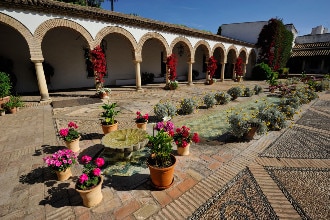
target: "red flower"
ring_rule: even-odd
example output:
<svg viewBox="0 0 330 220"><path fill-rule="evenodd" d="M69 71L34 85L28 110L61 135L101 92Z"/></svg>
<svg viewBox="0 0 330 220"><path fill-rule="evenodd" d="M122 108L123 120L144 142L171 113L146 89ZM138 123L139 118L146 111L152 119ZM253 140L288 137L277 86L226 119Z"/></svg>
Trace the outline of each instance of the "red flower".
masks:
<svg viewBox="0 0 330 220"><path fill-rule="evenodd" d="M171 54L167 59L167 65L170 71L169 73L169 75L170 73L169 78L171 81L175 81L177 73L176 75L176 71L177 59L175 55L176 54Z"/></svg>
<svg viewBox="0 0 330 220"><path fill-rule="evenodd" d="M210 79L212 79L216 69L217 69L217 60L212 56L211 56L208 61L207 71L210 76Z"/></svg>

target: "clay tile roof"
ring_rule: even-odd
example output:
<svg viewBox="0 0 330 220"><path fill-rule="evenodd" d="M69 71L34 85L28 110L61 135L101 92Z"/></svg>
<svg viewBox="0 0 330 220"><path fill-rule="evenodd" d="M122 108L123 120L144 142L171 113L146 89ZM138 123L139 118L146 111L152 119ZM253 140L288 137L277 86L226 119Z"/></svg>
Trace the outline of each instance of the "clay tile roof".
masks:
<svg viewBox="0 0 330 220"><path fill-rule="evenodd" d="M293 47L291 57L295 57L312 56L329 56L330 54L330 42L318 42L314 43L311 43L297 44Z"/></svg>
<svg viewBox="0 0 330 220"><path fill-rule="evenodd" d="M171 24L163 22L126 14L104 10L99 8L82 6L78 5L72 4L49 0L0 0L0 7L9 8L15 8L23 10L27 10L37 12L45 13L62 15L66 16L84 18L88 19L92 18L96 20L107 22L119 23L119 24L151 29L161 31L180 34L195 37L241 45L250 47L254 47L254 44L249 43L213 34L208 32L190 28L178 25Z"/></svg>

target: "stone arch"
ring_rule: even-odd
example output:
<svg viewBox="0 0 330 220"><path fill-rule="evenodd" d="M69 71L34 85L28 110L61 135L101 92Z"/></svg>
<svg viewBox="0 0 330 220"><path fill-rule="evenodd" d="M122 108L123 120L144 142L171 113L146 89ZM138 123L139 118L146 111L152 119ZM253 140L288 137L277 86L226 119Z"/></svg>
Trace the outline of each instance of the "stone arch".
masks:
<svg viewBox="0 0 330 220"><path fill-rule="evenodd" d="M153 32L149 32L142 36L140 40L137 45L136 52L136 54L142 57L142 49L145 42L150 39L156 39L160 41L163 45L165 49L165 57L166 57L171 54L170 48L167 42L163 36L161 34Z"/></svg>
<svg viewBox="0 0 330 220"><path fill-rule="evenodd" d="M233 45L232 45L227 49L226 54L226 63L228 60L228 55L231 50L235 51L234 52L235 58L239 57L238 56L238 52L237 48Z"/></svg>
<svg viewBox="0 0 330 220"><path fill-rule="evenodd" d="M20 33L26 41L29 48L31 59L36 59L43 60L42 54L40 49L37 48L32 34L22 23L11 17L7 15L0 13L0 22L8 25Z"/></svg>
<svg viewBox="0 0 330 220"><path fill-rule="evenodd" d="M93 48L101 43L102 39L107 35L113 33L121 34L122 35L130 41L132 48L132 52L135 60L141 60L141 59L136 52L137 44L137 42L133 35L128 31L122 28L113 26L109 26L101 29L97 34L93 43L92 48Z"/></svg>
<svg viewBox="0 0 330 220"><path fill-rule="evenodd" d="M190 56L188 57L188 61L190 62L194 62L194 51L192 46L190 42L187 38L183 37L180 36L180 37L175 38L172 42L170 46L171 51L173 51L175 45L179 42L183 42L187 46L189 50L189 54Z"/></svg>
<svg viewBox="0 0 330 220"><path fill-rule="evenodd" d="M93 41L93 39L91 35L84 27L77 23L76 22L65 19L59 19L58 18L54 19L48 20L39 25L37 29L35 30L34 37L38 48L41 52L41 43L44 37L48 31L54 28L59 27L65 27L70 28L80 33L85 39L89 46L90 46Z"/></svg>
<svg viewBox="0 0 330 220"><path fill-rule="evenodd" d="M207 50L206 53L207 51L207 58L209 57L211 53L211 49L209 43L207 41L203 40L200 40L195 44L194 49L194 54L195 54L198 47L202 45L203 46L205 46Z"/></svg>
<svg viewBox="0 0 330 220"><path fill-rule="evenodd" d="M227 54L225 53L226 51L225 46L221 43L216 43L212 49L212 54L214 54L215 50L218 48L220 48L222 60L219 62L223 63L226 62L227 58Z"/></svg>
<svg viewBox="0 0 330 220"><path fill-rule="evenodd" d="M248 53L245 47L242 47L239 52L239 58L240 56L243 60L243 63L247 64L248 62L247 55Z"/></svg>

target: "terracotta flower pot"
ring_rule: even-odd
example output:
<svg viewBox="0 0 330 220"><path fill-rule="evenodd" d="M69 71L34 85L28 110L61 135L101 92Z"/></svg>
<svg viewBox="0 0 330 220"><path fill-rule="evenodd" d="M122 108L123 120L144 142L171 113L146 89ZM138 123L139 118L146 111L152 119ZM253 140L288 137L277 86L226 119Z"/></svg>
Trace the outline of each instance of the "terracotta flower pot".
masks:
<svg viewBox="0 0 330 220"><path fill-rule="evenodd" d="M18 108L16 107L12 107L14 108L10 108L9 111L11 114L16 114L18 110Z"/></svg>
<svg viewBox="0 0 330 220"><path fill-rule="evenodd" d="M110 132L118 130L118 123L115 119L115 124L109 125L103 125L102 123L102 129L104 134L110 133Z"/></svg>
<svg viewBox="0 0 330 220"><path fill-rule="evenodd" d="M137 128L141 129L146 130L147 127L147 123L149 122L144 122L142 123L136 123L137 127Z"/></svg>
<svg viewBox="0 0 330 220"><path fill-rule="evenodd" d="M248 140L252 140L258 128L256 127L251 127L251 129L244 135L244 139Z"/></svg>
<svg viewBox="0 0 330 220"><path fill-rule="evenodd" d="M150 171L150 176L153 186L158 189L166 189L170 187L173 183L174 179L174 170L176 163L176 159L174 155L171 155L171 160L172 158L173 164L169 167L163 168L159 168L149 164L148 162L148 166Z"/></svg>
<svg viewBox="0 0 330 220"><path fill-rule="evenodd" d="M66 147L74 152L79 152L80 148L79 143L80 137L76 139L69 142L70 141L65 141Z"/></svg>
<svg viewBox="0 0 330 220"><path fill-rule="evenodd" d="M104 178L101 174L99 184L97 185L93 188L88 190L84 190L76 189L76 190L80 195L83 201L83 205L86 207L92 207L97 205L102 201L103 197L102 191L101 189Z"/></svg>
<svg viewBox="0 0 330 220"><path fill-rule="evenodd" d="M190 143L185 147L179 147L178 145L177 150L177 154L181 156L186 156L190 154Z"/></svg>
<svg viewBox="0 0 330 220"><path fill-rule="evenodd" d="M55 171L56 175L57 175L57 179L60 181L64 181L69 179L72 175L72 173L70 167L68 168L64 171Z"/></svg>

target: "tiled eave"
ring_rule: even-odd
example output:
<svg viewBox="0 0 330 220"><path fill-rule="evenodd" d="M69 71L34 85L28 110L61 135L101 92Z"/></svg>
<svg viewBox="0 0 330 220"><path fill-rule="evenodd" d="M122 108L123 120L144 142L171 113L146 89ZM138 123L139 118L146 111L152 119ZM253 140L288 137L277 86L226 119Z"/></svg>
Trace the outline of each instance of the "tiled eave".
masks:
<svg viewBox="0 0 330 220"><path fill-rule="evenodd" d="M317 43L313 43L297 44L295 45L292 52L291 57L297 57L316 56L329 56L330 54L330 42L315 42Z"/></svg>
<svg viewBox="0 0 330 220"><path fill-rule="evenodd" d="M115 23L130 26L172 33L199 38L217 41L245 46L250 47L255 47L255 45L253 44L237 40L221 36L194 29L171 24L154 20L144 18L136 16L123 14L121 13L109 11L98 8L90 7L86 7L78 5L65 3L56 1L46 0L0 0L0 7L12 9L14 8L36 12L50 14L56 14L64 16L72 17L76 17L86 19L91 19L99 21Z"/></svg>

